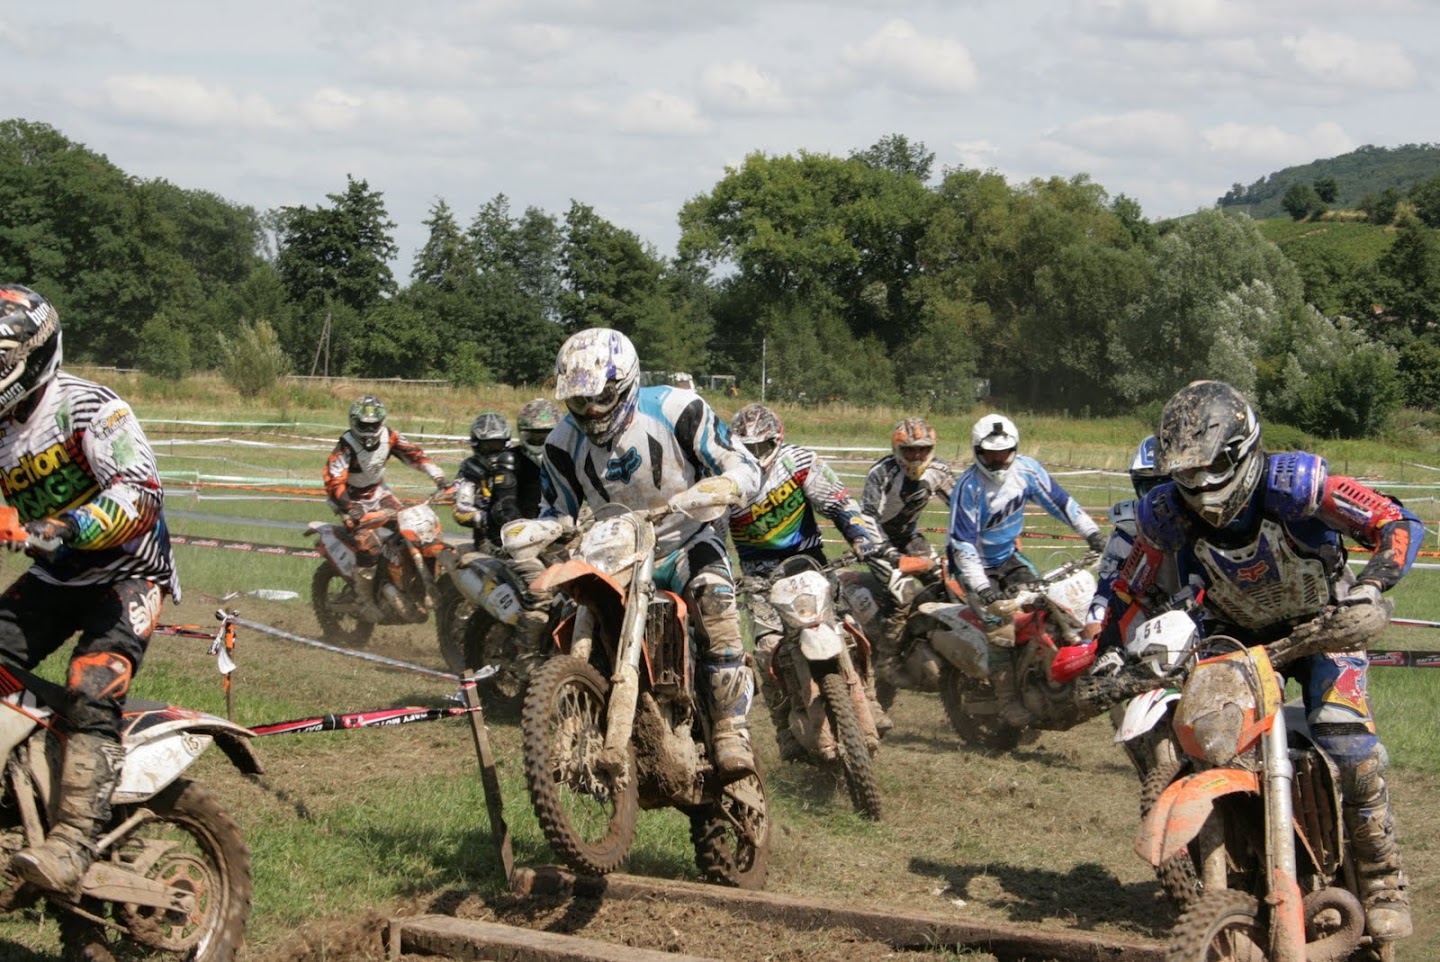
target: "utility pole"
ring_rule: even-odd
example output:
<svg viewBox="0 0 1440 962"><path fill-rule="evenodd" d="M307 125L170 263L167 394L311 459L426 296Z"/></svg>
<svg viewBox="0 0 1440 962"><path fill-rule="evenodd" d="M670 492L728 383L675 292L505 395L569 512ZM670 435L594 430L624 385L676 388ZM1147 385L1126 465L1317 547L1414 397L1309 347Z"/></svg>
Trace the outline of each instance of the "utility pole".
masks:
<svg viewBox="0 0 1440 962"><path fill-rule="evenodd" d="M766 370L768 339L762 337L762 359L761 382L761 402L764 403L766 399L767 382L768 380Z"/></svg>
<svg viewBox="0 0 1440 962"><path fill-rule="evenodd" d="M316 356L312 363L311 377L315 375L323 353L324 362L323 375L328 378L328 366L330 350L331 323L332 315L328 308L322 327L322 331L317 346Z"/></svg>

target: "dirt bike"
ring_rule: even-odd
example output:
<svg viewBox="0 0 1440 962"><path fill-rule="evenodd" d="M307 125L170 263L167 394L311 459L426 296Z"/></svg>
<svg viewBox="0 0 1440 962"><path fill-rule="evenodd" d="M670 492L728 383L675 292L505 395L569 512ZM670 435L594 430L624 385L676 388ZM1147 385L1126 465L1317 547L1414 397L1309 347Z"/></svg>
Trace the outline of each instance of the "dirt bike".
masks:
<svg viewBox="0 0 1440 962"><path fill-rule="evenodd" d="M441 599L436 578L438 556L455 550L442 541L440 521L432 506L433 498L397 511L382 509L366 512L352 526L341 523L311 522L305 535L317 538L317 546L324 558L311 579L311 604L325 640L333 644L362 645L368 641L377 624L421 624ZM359 532L373 532L378 536L380 561L371 575L357 574L355 537Z"/></svg>
<svg viewBox="0 0 1440 962"><path fill-rule="evenodd" d="M112 799L112 815L97 844L97 857L83 878L78 896L71 899L21 883L10 867L11 858L21 849L41 844L59 805L63 744L57 730L58 714L71 700L65 688L20 669L0 669L0 901L0 913L20 909L43 897L60 913L62 938L71 952L87 945L110 945L112 937L133 950L180 954L195 962L231 962L241 946L252 901L250 853L234 820L202 786L181 775L214 741L243 774L261 774L262 767L249 742L251 731L218 717L157 702L130 699L123 705L121 741L126 757ZM0 540L24 541L23 529L0 532Z"/></svg>
<svg viewBox="0 0 1440 962"><path fill-rule="evenodd" d="M983 616L965 602L921 602L907 621L900 651L908 663L921 654L938 669L938 689L950 725L965 743L989 750L1008 750L1046 730L1062 731L1097 715L1100 709L1075 700L1071 682L1094 660L1093 646L1078 643L1085 608L1096 589L1095 577L1088 569L1098 557L1091 553L1048 572L1035 582L1014 587ZM1024 723L1005 713L1006 702L1023 707ZM1007 699L995 690L995 679L1013 686Z"/></svg>
<svg viewBox="0 0 1440 962"><path fill-rule="evenodd" d="M880 793L871 762L881 740L866 692L866 681L871 668L870 644L852 616L837 618L834 586L825 573L855 561L849 553L823 566L807 555L797 555L782 561L767 577L745 578L746 591L764 592L782 621L783 633L763 684L778 686L788 708L789 729L801 746L825 762L840 766L855 811L877 821L881 813Z"/></svg>
<svg viewBox="0 0 1440 962"><path fill-rule="evenodd" d="M951 600L940 564L933 556L903 555L895 564L870 562L872 576L883 584L884 602L892 612L890 618L903 621L925 604ZM895 657L874 666L877 702L888 711L901 688L934 693L939 691L940 659L922 635L907 633L902 639ZM885 618L880 609L881 602L872 595L862 572L853 569L839 571L840 598L851 614L865 625L877 624Z"/></svg>
<svg viewBox="0 0 1440 962"><path fill-rule="evenodd" d="M615 503L598 508L570 559L547 569L535 585L568 594L578 606L555 633L559 649L532 675L521 718L525 775L536 817L551 848L575 871L599 876L615 870L628 857L640 808L674 807L688 815L697 865L707 880L747 888L762 888L767 877L771 827L766 787L758 774L722 785L710 760L711 719L695 692L696 647L684 600L655 584L655 520L675 509L702 523L720 518L729 507L729 487L701 482L663 508L637 512Z"/></svg>
<svg viewBox="0 0 1440 962"><path fill-rule="evenodd" d="M497 668L486 695L507 709L520 706L532 665L515 643L527 588L522 578L505 559L478 550L461 554L448 546L436 556L440 601L436 608L436 628L440 650L449 668L461 674L489 665ZM569 608L561 598L551 605L551 631Z"/></svg>
<svg viewBox="0 0 1440 962"><path fill-rule="evenodd" d="M1337 962L1362 957L1393 959L1393 943L1374 943L1365 932L1365 914L1342 815L1337 768L1311 737L1302 703L1284 703L1284 681L1278 671L1307 640L1324 639L1328 650L1352 650L1366 646L1388 623L1388 609L1383 604L1328 608L1278 642L1252 647L1223 635L1205 639L1187 672L1174 723L1190 771L1163 790L1141 829L1136 850L1156 867L1176 858L1192 861L1202 892L1176 924L1166 958L1171 962L1219 962L1223 960Z"/></svg>

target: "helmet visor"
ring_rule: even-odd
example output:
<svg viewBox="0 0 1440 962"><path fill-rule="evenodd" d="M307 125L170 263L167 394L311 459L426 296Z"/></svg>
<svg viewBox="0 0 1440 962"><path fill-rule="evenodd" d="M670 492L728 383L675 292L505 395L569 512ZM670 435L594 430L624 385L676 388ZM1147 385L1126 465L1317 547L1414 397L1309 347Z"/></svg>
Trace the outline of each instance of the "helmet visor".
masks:
<svg viewBox="0 0 1440 962"><path fill-rule="evenodd" d="M550 429L536 429L534 430L525 430L521 432L522 440L525 445L537 448L543 446L550 433Z"/></svg>

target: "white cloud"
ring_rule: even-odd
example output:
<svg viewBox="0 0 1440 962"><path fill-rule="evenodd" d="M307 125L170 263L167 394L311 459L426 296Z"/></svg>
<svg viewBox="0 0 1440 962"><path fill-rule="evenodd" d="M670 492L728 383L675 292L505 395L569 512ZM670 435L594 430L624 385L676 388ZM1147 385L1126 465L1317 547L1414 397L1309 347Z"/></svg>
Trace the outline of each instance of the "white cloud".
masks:
<svg viewBox="0 0 1440 962"><path fill-rule="evenodd" d="M710 130L710 124L700 113L696 105L684 98L653 89L632 95L617 106L586 95L573 98L568 102L568 109L578 117L588 121L596 128L633 135L652 135L666 137L685 137L698 135Z"/></svg>
<svg viewBox="0 0 1440 962"><path fill-rule="evenodd" d="M956 153L959 164L966 168L978 170L987 170L995 166L1001 152L997 145L986 139L953 142L952 146Z"/></svg>
<svg viewBox="0 0 1440 962"><path fill-rule="evenodd" d="M1414 86L1418 78L1418 72L1400 45L1388 41L1364 42L1349 35L1312 28L1299 35L1286 36L1280 42L1291 55L1296 66L1317 80L1327 83L1367 89L1406 89Z"/></svg>
<svg viewBox="0 0 1440 962"><path fill-rule="evenodd" d="M1277 167L1283 167L1349 152L1358 146L1337 123L1326 122L1315 125L1303 134L1294 134L1273 125L1255 125L1227 122L1204 129L1201 135L1206 146L1212 153L1224 155L1227 160L1252 164L1267 164Z"/></svg>
<svg viewBox="0 0 1440 962"><path fill-rule="evenodd" d="M407 36L386 36L383 43L370 46L359 55L358 62L361 74L373 80L386 80L409 84L445 86L482 80L475 46L455 44L443 38Z"/></svg>
<svg viewBox="0 0 1440 962"><path fill-rule="evenodd" d="M1174 112L1155 110L1139 110L1117 114L1089 116L1066 125L1051 133L1054 139L1101 154L1134 153L1173 155L1187 150L1194 142L1193 130L1188 120Z"/></svg>
<svg viewBox="0 0 1440 962"><path fill-rule="evenodd" d="M572 50L575 45L575 31L568 27L545 23L533 23L513 26L506 31L505 36L513 48L528 57L537 59L554 56Z"/></svg>
<svg viewBox="0 0 1440 962"><path fill-rule="evenodd" d="M977 68L966 46L959 41L947 37L922 35L907 20L890 20L876 33L859 44L847 45L842 52L843 60L851 66L869 71L883 81L912 92L926 94L953 94L973 91L978 85Z"/></svg>
<svg viewBox="0 0 1440 962"><path fill-rule="evenodd" d="M792 101L784 92L778 79L747 60L737 59L708 65L703 71L700 81L700 94L708 105L737 114L760 114L785 112L793 108Z"/></svg>
<svg viewBox="0 0 1440 962"><path fill-rule="evenodd" d="M288 125L281 112L264 98L254 94L241 96L224 87L206 84L191 76L144 74L109 76L103 85L110 108L122 114L135 119L182 127L215 128L234 126L245 129L283 127Z"/></svg>

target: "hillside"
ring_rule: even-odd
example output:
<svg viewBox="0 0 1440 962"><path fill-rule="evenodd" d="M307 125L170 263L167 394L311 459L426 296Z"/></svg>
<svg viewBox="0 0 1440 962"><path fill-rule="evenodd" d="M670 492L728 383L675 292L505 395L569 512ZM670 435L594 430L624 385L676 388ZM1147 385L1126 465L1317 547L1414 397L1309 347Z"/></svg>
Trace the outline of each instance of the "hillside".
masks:
<svg viewBox="0 0 1440 962"><path fill-rule="evenodd" d="M1378 194L1391 186L1406 194L1415 185L1440 175L1440 144L1409 144L1392 148L1367 145L1349 153L1273 172L1246 186L1237 182L1227 194L1216 201L1220 207L1242 209L1256 219L1286 216L1280 202L1286 190L1294 184L1310 184L1325 178L1333 179L1340 190L1332 208L1356 208L1363 197Z"/></svg>

